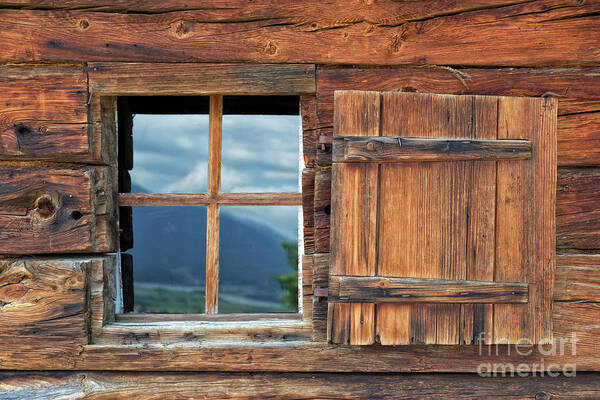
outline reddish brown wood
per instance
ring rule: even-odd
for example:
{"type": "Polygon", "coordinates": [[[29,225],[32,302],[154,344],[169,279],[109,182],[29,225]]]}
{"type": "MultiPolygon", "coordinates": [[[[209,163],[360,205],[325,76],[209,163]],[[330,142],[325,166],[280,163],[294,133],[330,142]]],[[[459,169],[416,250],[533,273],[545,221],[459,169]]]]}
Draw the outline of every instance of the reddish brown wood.
{"type": "Polygon", "coordinates": [[[89,138],[87,82],[84,67],[77,65],[5,65],[0,67],[0,159],[32,159],[101,162],[102,156],[94,153],[94,144],[89,138]]]}
{"type": "MultiPolygon", "coordinates": [[[[219,221],[220,207],[216,202],[208,205],[207,214],[206,254],[206,314],[216,314],[218,310],[219,266],[219,221]]],[[[222,131],[223,107],[223,97],[220,95],[210,96],[210,103],[209,150],[208,183],[209,193],[212,197],[219,195],[221,184],[221,153],[222,131]]]]}
{"type": "Polygon", "coordinates": [[[531,159],[531,142],[518,140],[449,139],[443,139],[399,137],[357,137],[348,136],[334,138],[333,145],[333,162],[402,162],[492,160],[511,159],[531,159]]]}
{"type": "Polygon", "coordinates": [[[304,254],[313,254],[315,251],[315,240],[314,235],[315,231],[314,204],[315,175],[316,171],[313,169],[305,169],[302,173],[302,204],[303,226],[304,254]]]}
{"type": "MultiPolygon", "coordinates": [[[[330,275],[371,276],[376,274],[377,252],[377,222],[378,166],[373,164],[359,163],[360,164],[340,163],[332,167],[331,213],[332,217],[330,275]]],[[[335,136],[344,136],[351,132],[355,135],[364,136],[378,136],[380,132],[380,94],[376,92],[357,92],[348,91],[336,93],[337,106],[335,120],[335,136]]],[[[331,343],[360,344],[373,344],[375,340],[374,304],[352,304],[330,303],[328,314],[328,338],[331,343]]]]}
{"type": "Polygon", "coordinates": [[[598,33],[598,5],[593,2],[575,3],[567,2],[568,6],[556,6],[556,0],[541,0],[504,6],[482,6],[480,11],[469,7],[437,7],[437,11],[419,12],[422,16],[410,21],[398,17],[404,3],[369,4],[370,13],[352,12],[345,18],[337,14],[343,7],[339,2],[311,7],[302,6],[303,12],[290,10],[281,18],[238,18],[219,20],[202,10],[173,12],[162,15],[103,13],[84,11],[16,10],[3,9],[0,18],[0,49],[10,49],[0,54],[2,62],[53,60],[108,61],[223,62],[284,62],[386,65],[409,64],[530,66],[539,65],[596,65],[600,60],[597,50],[598,33]],[[373,19],[367,15],[373,13],[387,16],[373,19]],[[306,17],[308,9],[312,17],[306,17]]]}
{"type": "Polygon", "coordinates": [[[116,250],[116,209],[113,195],[116,190],[116,176],[114,169],[106,167],[61,168],[57,167],[25,167],[4,165],[0,167],[3,184],[0,193],[0,204],[21,210],[13,213],[5,211],[0,216],[0,254],[38,254],[76,252],[104,252],[116,250]]]}
{"type": "Polygon", "coordinates": [[[88,70],[90,82],[90,90],[92,94],[134,95],[203,95],[226,94],[236,95],[251,94],[311,94],[315,92],[315,67],[311,65],[287,64],[256,64],[252,65],[236,64],[161,63],[154,58],[152,63],[90,63],[88,70]]]}
{"type": "Polygon", "coordinates": [[[257,205],[301,205],[302,197],[300,193],[224,193],[213,195],[206,193],[119,193],[118,197],[120,206],[188,206],[207,205],[219,203],[225,205],[242,205],[246,206],[257,205]]]}
{"type": "Polygon", "coordinates": [[[600,209],[598,195],[600,188],[600,168],[564,168],[558,170],[556,222],[557,236],[557,248],[562,249],[580,249],[587,250],[600,248],[600,209]]]}
{"type": "MultiPolygon", "coordinates": [[[[333,124],[333,90],[400,90],[436,93],[520,96],[556,96],[559,101],[558,136],[558,166],[591,166],[600,164],[600,153],[598,143],[598,126],[600,103],[597,93],[600,88],[600,71],[596,68],[574,69],[514,69],[510,68],[492,69],[449,69],[441,67],[424,68],[351,69],[327,68],[318,69],[318,129],[321,134],[330,135],[333,124]]],[[[329,165],[331,155],[320,151],[320,165],[329,165]]]]}
{"type": "Polygon", "coordinates": [[[563,255],[557,257],[557,266],[555,276],[554,301],[579,301],[600,302],[600,257],[596,255],[563,255]]]}
{"type": "Polygon", "coordinates": [[[329,286],[328,290],[330,301],[344,302],[399,303],[528,303],[528,283],[516,283],[473,281],[454,281],[430,279],[375,277],[340,276],[330,276],[329,286]]]}

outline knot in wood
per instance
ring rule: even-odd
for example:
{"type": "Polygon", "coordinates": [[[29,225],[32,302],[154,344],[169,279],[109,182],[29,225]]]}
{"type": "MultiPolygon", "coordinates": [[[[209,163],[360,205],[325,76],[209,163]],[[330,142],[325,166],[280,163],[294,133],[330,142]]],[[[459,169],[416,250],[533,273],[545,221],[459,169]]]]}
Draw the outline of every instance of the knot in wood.
{"type": "Polygon", "coordinates": [[[36,199],[34,206],[38,213],[42,218],[47,218],[53,215],[56,210],[56,207],[53,202],[51,197],[48,195],[43,195],[36,199]]]}
{"type": "Polygon", "coordinates": [[[46,134],[48,130],[49,129],[45,126],[40,126],[38,130],[38,132],[42,135],[46,134]]]}
{"type": "Polygon", "coordinates": [[[184,37],[189,34],[190,30],[186,21],[180,21],[176,24],[175,31],[175,35],[178,37],[184,37]]]}
{"type": "Polygon", "coordinates": [[[21,123],[14,126],[14,130],[15,134],[21,136],[21,135],[25,135],[31,133],[32,131],[31,127],[25,124],[21,123]]]}
{"type": "Polygon", "coordinates": [[[80,29],[83,30],[85,30],[89,28],[90,24],[88,20],[86,19],[81,19],[78,24],[80,29]]]}
{"type": "Polygon", "coordinates": [[[276,42],[271,40],[268,40],[264,48],[264,51],[267,55],[274,56],[278,53],[278,46],[276,42]]]}

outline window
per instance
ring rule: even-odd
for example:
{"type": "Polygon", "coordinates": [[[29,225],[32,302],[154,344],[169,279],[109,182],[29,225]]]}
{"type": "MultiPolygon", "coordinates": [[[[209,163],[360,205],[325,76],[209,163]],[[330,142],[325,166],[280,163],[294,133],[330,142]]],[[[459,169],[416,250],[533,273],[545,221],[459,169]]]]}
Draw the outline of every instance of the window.
{"type": "Polygon", "coordinates": [[[121,262],[123,311],[128,312],[187,314],[298,313],[298,289],[299,219],[301,210],[300,175],[301,162],[299,96],[165,96],[119,97],[119,185],[121,262]]]}

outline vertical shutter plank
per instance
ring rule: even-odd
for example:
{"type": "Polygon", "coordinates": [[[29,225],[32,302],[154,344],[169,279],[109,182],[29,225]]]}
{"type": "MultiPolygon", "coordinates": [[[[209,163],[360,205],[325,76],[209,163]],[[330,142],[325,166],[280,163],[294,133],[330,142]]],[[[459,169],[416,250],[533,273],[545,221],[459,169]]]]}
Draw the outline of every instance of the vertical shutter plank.
{"type": "Polygon", "coordinates": [[[538,113],[533,115],[542,115],[539,119],[539,127],[533,140],[533,152],[537,154],[532,161],[537,172],[533,177],[533,203],[535,207],[533,211],[533,221],[535,229],[532,233],[535,246],[535,259],[537,263],[532,270],[529,277],[530,283],[529,315],[539,315],[536,319],[530,317],[529,334],[534,343],[547,342],[552,341],[552,321],[553,291],[555,269],[556,235],[555,229],[557,168],[557,154],[556,150],[557,136],[557,112],[558,102],[556,98],[534,99],[537,106],[538,113]]]}
{"type": "MultiPolygon", "coordinates": [[[[527,273],[530,268],[529,254],[531,245],[530,237],[532,205],[533,200],[531,196],[532,184],[529,165],[530,160],[497,161],[497,207],[495,280],[507,282],[527,282],[527,273]]],[[[538,127],[537,119],[527,118],[531,112],[535,112],[530,98],[499,98],[498,107],[498,139],[532,139],[538,127]]],[[[514,343],[521,338],[528,337],[527,321],[528,304],[495,304],[494,309],[493,343],[514,343]]]]}
{"type": "MultiPolygon", "coordinates": [[[[365,164],[337,164],[332,167],[332,203],[331,258],[330,275],[374,276],[376,271],[377,228],[378,165],[365,164]]],[[[380,93],[374,92],[349,91],[335,94],[336,110],[334,121],[334,135],[371,136],[379,136],[380,126],[380,93]]],[[[362,305],[336,304],[329,307],[328,320],[328,338],[332,343],[371,344],[375,341],[374,312],[374,305],[362,305]]]]}
{"type": "MultiPolygon", "coordinates": [[[[496,200],[496,161],[471,161],[471,169],[467,175],[469,191],[468,202],[468,211],[469,215],[467,233],[466,279],[478,281],[494,281],[495,251],[495,222],[496,200]]],[[[493,306],[489,304],[480,304],[468,305],[461,305],[462,311],[461,344],[472,344],[485,337],[485,333],[491,334],[493,321],[493,306]]],[[[473,126],[471,138],[476,139],[497,139],[498,107],[498,99],[495,97],[473,96],[473,108],[472,112],[473,126]]],[[[488,336],[488,342],[492,338],[488,336]]]]}

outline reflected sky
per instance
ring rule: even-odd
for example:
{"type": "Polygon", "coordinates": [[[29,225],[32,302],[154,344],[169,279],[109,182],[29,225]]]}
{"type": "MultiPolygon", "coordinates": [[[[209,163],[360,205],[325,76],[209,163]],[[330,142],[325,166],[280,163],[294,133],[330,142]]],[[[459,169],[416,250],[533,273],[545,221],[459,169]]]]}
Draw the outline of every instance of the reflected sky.
{"type": "MultiPolygon", "coordinates": [[[[299,192],[299,171],[301,159],[299,151],[301,118],[295,116],[225,115],[223,119],[222,184],[222,192],[299,192]]],[[[134,167],[131,173],[133,191],[164,193],[202,193],[208,190],[208,134],[209,120],[208,115],[151,115],[139,114],[134,117],[133,133],[134,153],[134,167]]],[[[282,207],[267,221],[261,218],[262,212],[244,212],[240,217],[265,223],[286,237],[296,237],[298,227],[297,212],[287,207],[282,207]]],[[[221,211],[236,214],[235,208],[223,207],[221,211]]]]}

